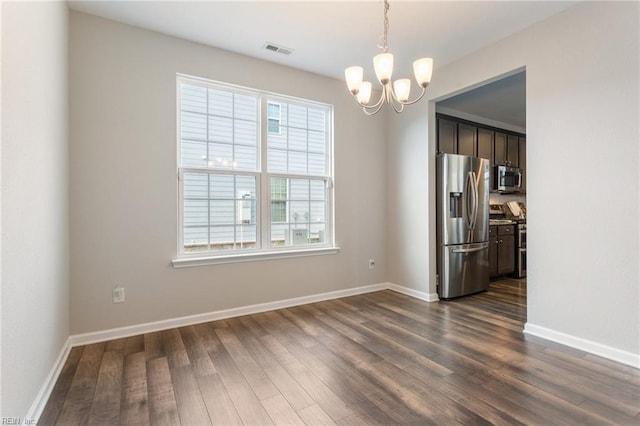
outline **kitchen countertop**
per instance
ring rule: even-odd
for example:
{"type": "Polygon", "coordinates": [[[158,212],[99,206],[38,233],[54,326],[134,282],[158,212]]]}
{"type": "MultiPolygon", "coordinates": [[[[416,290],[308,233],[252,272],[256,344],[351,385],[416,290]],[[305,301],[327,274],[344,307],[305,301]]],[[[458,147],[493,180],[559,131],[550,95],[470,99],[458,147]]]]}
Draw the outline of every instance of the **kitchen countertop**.
{"type": "Polygon", "coordinates": [[[511,225],[516,223],[515,221],[508,219],[489,219],[489,225],[511,225]]]}

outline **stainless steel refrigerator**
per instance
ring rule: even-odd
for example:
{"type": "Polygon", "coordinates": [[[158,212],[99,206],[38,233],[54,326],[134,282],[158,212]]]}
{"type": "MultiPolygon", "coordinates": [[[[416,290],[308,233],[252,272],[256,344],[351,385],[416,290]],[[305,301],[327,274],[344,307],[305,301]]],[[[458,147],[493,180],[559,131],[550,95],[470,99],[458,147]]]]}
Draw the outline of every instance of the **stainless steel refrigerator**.
{"type": "Polygon", "coordinates": [[[461,155],[439,154],[437,158],[437,224],[439,295],[443,300],[485,291],[489,286],[489,187],[490,165],[489,160],[461,155]]]}

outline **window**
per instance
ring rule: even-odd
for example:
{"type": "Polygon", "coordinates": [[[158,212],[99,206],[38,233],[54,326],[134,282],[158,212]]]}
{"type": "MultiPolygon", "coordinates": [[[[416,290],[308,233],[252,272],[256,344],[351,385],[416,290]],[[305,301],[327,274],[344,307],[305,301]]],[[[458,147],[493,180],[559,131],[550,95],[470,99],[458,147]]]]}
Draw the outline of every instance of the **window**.
{"type": "Polygon", "coordinates": [[[324,104],[285,97],[178,75],[178,138],[179,148],[178,169],[180,197],[179,258],[210,257],[287,252],[333,247],[332,208],[332,107],[324,104]]]}

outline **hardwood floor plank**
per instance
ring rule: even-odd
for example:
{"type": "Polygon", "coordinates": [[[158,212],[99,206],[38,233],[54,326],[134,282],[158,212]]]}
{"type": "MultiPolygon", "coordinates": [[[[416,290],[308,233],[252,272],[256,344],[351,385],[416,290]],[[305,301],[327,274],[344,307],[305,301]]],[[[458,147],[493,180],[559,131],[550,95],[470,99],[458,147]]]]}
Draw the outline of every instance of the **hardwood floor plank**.
{"type": "Polygon", "coordinates": [[[105,343],[105,352],[109,352],[116,351],[124,352],[126,338],[122,338],[120,339],[112,340],[105,343]]]}
{"type": "Polygon", "coordinates": [[[153,332],[144,334],[144,348],[146,356],[146,360],[149,361],[158,358],[166,357],[166,352],[162,336],[162,332],[153,332]]]}
{"type": "MultiPolygon", "coordinates": [[[[353,413],[346,405],[343,400],[336,395],[333,391],[294,356],[272,335],[268,335],[261,339],[282,365],[291,375],[305,391],[332,419],[337,420],[348,416],[353,413]]],[[[284,343],[290,347],[292,345],[284,343]]]]}
{"type": "Polygon", "coordinates": [[[240,371],[252,388],[259,400],[261,400],[281,394],[262,369],[255,361],[237,337],[228,329],[217,329],[216,334],[225,347],[240,371]]]}
{"type": "Polygon", "coordinates": [[[179,419],[176,401],[167,357],[150,359],[147,363],[147,383],[149,402],[149,411],[150,423],[154,425],[175,425],[179,424],[179,419]]]}
{"type": "Polygon", "coordinates": [[[267,412],[273,421],[275,425],[299,425],[304,426],[305,422],[300,418],[296,412],[282,395],[279,394],[263,400],[261,402],[267,412]]]}
{"type": "Polygon", "coordinates": [[[179,329],[169,329],[161,332],[164,345],[170,368],[176,368],[191,364],[189,358],[180,334],[179,329]]]}
{"type": "Polygon", "coordinates": [[[192,369],[191,365],[184,366],[170,369],[175,398],[181,425],[190,425],[197,426],[212,425],[199,387],[192,369]]]}
{"type": "Polygon", "coordinates": [[[193,326],[179,328],[180,335],[184,344],[190,363],[193,367],[193,371],[196,376],[204,376],[217,373],[210,357],[194,326],[193,326]]]}
{"type": "Polygon", "coordinates": [[[105,345],[104,342],[85,346],[70,388],[57,423],[62,425],[73,424],[87,424],[91,408],[93,403],[94,395],[105,345]]]}
{"type": "Polygon", "coordinates": [[[124,356],[126,357],[132,354],[145,351],[144,340],[144,335],[136,335],[138,336],[133,336],[125,338],[124,356]]]}
{"type": "Polygon", "coordinates": [[[227,391],[217,373],[213,375],[197,377],[198,383],[202,397],[206,406],[211,420],[213,424],[230,426],[239,425],[244,425],[227,391]]]}
{"type": "MultiPolygon", "coordinates": [[[[272,421],[244,376],[235,363],[222,342],[218,345],[215,345],[215,350],[210,352],[213,363],[217,370],[220,378],[243,423],[248,424],[265,425],[272,424],[272,421]]],[[[216,332],[229,327],[223,327],[221,328],[215,328],[215,332],[211,339],[218,339],[216,332]]]]}
{"type": "Polygon", "coordinates": [[[259,331],[255,334],[251,331],[262,328],[256,327],[257,323],[249,322],[250,326],[245,325],[245,321],[229,321],[230,328],[251,354],[267,376],[293,408],[295,411],[306,407],[315,404],[314,400],[307,393],[273,356],[265,346],[259,341],[257,336],[264,336],[265,334],[259,331]]]}
{"type": "MultiPolygon", "coordinates": [[[[124,365],[123,386],[121,408],[121,424],[126,425],[138,425],[142,426],[150,424],[147,382],[146,360],[144,351],[137,351],[126,356],[124,360],[124,365]]],[[[127,351],[125,343],[125,354],[127,351]]]]}
{"type": "Polygon", "coordinates": [[[57,423],[59,417],[68,394],[72,384],[75,373],[83,353],[83,347],[75,347],[71,349],[64,366],[52,391],[51,396],[46,405],[40,418],[39,424],[46,425],[52,425],[57,423]]]}
{"type": "Polygon", "coordinates": [[[326,425],[329,426],[337,424],[317,405],[313,405],[298,411],[299,416],[303,419],[304,424],[310,426],[322,426],[326,425]]]}
{"type": "Polygon", "coordinates": [[[123,365],[123,358],[124,340],[121,339],[117,346],[118,350],[113,350],[108,352],[104,352],[100,368],[91,410],[88,421],[89,425],[116,425],[120,424],[120,410],[122,383],[123,365]]]}
{"type": "Polygon", "coordinates": [[[639,425],[640,419],[640,370],[522,333],[526,315],[526,280],[503,279],[492,281],[488,292],[444,302],[428,303],[397,292],[387,290],[130,337],[72,349],[38,424],[81,424],[166,425],[199,424],[246,425],[293,424],[385,425],[398,424],[442,425],[601,424],[639,425]]]}

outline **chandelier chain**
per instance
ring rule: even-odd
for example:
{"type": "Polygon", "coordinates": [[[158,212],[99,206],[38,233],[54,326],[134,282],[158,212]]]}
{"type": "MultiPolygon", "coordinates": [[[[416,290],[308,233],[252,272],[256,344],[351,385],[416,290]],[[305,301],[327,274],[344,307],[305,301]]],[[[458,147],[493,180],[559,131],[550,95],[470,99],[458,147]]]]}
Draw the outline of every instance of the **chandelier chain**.
{"type": "Polygon", "coordinates": [[[383,31],[383,35],[379,38],[382,38],[382,45],[377,46],[382,49],[384,53],[388,53],[388,33],[389,27],[388,12],[390,7],[388,0],[384,0],[384,10],[383,31]]]}

